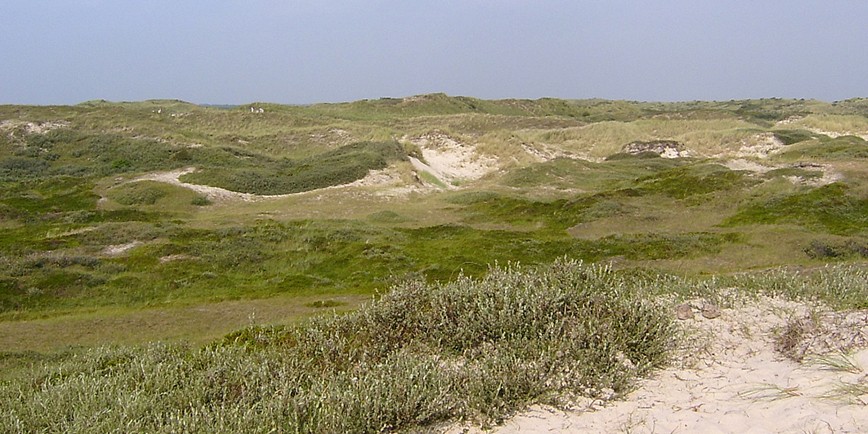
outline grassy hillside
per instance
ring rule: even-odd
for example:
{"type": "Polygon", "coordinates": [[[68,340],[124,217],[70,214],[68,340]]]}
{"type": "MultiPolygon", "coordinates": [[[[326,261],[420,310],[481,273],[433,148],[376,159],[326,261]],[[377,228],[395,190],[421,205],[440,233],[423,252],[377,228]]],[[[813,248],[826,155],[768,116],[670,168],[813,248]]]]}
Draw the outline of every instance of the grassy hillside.
{"type": "Polygon", "coordinates": [[[394,276],[421,275],[432,281],[454,278],[460,271],[479,276],[494,260],[544,263],[563,255],[590,261],[615,260],[626,265],[682,272],[724,272],[789,264],[813,264],[816,245],[851,246],[826,260],[858,259],[866,243],[865,200],[866,112],[860,99],[832,103],[781,99],[717,102],[660,103],[590,100],[484,100],[436,95],[307,106],[259,104],[219,108],[162,100],[129,103],[89,102],[70,107],[0,106],[0,209],[3,261],[0,265],[0,317],[9,320],[61,315],[96,306],[141,307],[302,294],[370,294],[394,276]],[[495,162],[484,178],[461,184],[459,191],[429,189],[398,197],[377,195],[382,186],[321,190],[359,180],[372,171],[392,170],[401,184],[417,188],[433,175],[415,171],[406,161],[445,146],[413,139],[442,136],[495,162]],[[268,200],[229,200],[161,181],[135,181],[145,175],[188,169],[176,182],[265,195],[312,192],[268,200]],[[629,143],[664,139],[680,143],[687,157],[671,159],[622,152],[629,143]],[[762,171],[744,170],[726,163],[737,158],[761,165],[762,171]],[[777,142],[777,148],[766,156],[752,151],[777,142]]]}
{"type": "MultiPolygon", "coordinates": [[[[335,382],[296,366],[273,367],[286,376],[309,375],[310,397],[293,397],[296,412],[278,419],[307,431],[372,430],[376,423],[407,427],[460,416],[491,421],[526,402],[549,399],[563,390],[540,386],[554,377],[529,369],[510,390],[492,391],[489,384],[465,384],[475,390],[454,389],[470,371],[442,372],[442,357],[467,357],[454,363],[472,369],[495,369],[513,359],[543,369],[529,354],[540,351],[521,334],[490,337],[504,353],[488,358],[484,342],[448,343],[452,329],[378,330],[392,337],[378,344],[368,335],[348,333],[396,303],[418,303],[412,324],[422,324],[450,310],[436,303],[492,302],[466,315],[484,316],[529,296],[544,300],[552,294],[513,294],[518,300],[484,299],[494,280],[549,279],[558,297],[586,297],[590,291],[613,295],[613,316],[645,291],[682,298],[730,279],[734,286],[752,287],[768,269],[832,269],[848,281],[858,281],[868,256],[868,108],[865,98],[834,102],[777,99],[665,103],[592,100],[483,100],[437,94],[296,107],[262,103],[225,107],[203,106],[172,100],[116,103],[96,100],[73,106],[0,106],[0,366],[6,378],[41,376],[50,385],[75,388],[52,409],[56,417],[69,411],[63,404],[94,385],[47,373],[59,365],[83,379],[110,372],[101,385],[109,394],[126,393],[133,358],[177,364],[181,381],[226,369],[228,379],[201,385],[210,402],[228,402],[233,390],[257,389],[246,403],[263,402],[266,414],[288,404],[259,400],[278,386],[265,379],[255,385],[236,385],[240,367],[255,359],[267,367],[277,358],[311,356],[288,342],[314,330],[349,341],[335,357],[349,363],[330,372],[335,382]],[[388,366],[418,366],[430,388],[413,409],[378,409],[382,416],[346,428],[309,402],[359,399],[330,395],[359,372],[379,378],[399,375],[388,366]],[[571,264],[571,278],[591,271],[572,261],[605,264],[607,272],[563,289],[560,277],[502,270],[494,264],[522,263],[534,270],[571,264]],[[298,322],[333,311],[354,312],[364,302],[382,298],[383,303],[340,317],[296,329],[298,322]],[[101,344],[148,345],[158,340],[158,346],[87,349],[101,344]],[[380,353],[359,353],[360,348],[389,343],[380,353]],[[440,382],[459,395],[442,395],[440,382]],[[213,365],[224,356],[227,366],[213,365]]],[[[128,410],[141,415],[140,431],[179,428],[205,419],[179,413],[187,401],[206,399],[194,393],[175,402],[131,402],[128,410]]],[[[857,285],[848,293],[827,281],[792,285],[786,294],[842,302],[841,308],[868,307],[864,290],[857,285]]],[[[46,390],[28,397],[4,423],[26,420],[31,430],[47,429],[51,422],[36,422],[23,408],[56,399],[46,390]]],[[[604,380],[619,394],[633,378],[590,370],[582,388],[604,380]]],[[[642,327],[665,330],[665,321],[640,309],[642,327]]],[[[383,383],[383,389],[357,391],[405,397],[401,384],[383,383]]],[[[651,367],[666,359],[657,349],[641,349],[651,367]]],[[[497,317],[491,323],[459,326],[508,330],[497,317]]],[[[164,390],[166,383],[130,390],[164,390]]],[[[90,425],[69,425],[70,430],[88,431],[90,425]]],[[[564,331],[543,323],[544,333],[564,331]]],[[[790,283],[805,276],[776,277],[790,283]]]]}

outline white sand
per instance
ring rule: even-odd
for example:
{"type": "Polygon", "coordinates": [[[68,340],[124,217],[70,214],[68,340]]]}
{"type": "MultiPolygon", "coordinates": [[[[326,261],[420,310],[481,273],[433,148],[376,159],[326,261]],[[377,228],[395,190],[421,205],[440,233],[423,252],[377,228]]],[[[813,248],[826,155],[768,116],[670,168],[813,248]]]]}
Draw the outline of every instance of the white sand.
{"type": "Polygon", "coordinates": [[[458,182],[476,180],[497,169],[497,160],[492,157],[480,154],[477,150],[475,145],[460,142],[442,133],[434,132],[408,140],[419,147],[425,162],[411,156],[410,161],[417,172],[427,172],[435,177],[450,189],[458,182]]]}
{"type": "Polygon", "coordinates": [[[113,245],[106,246],[103,250],[103,254],[110,256],[117,256],[121,255],[129,250],[138,246],[142,244],[142,242],[136,240],[128,243],[123,244],[113,245]]]}
{"type": "Polygon", "coordinates": [[[779,153],[785,146],[783,142],[774,135],[774,133],[764,132],[755,135],[748,139],[742,141],[740,149],[736,152],[735,156],[741,158],[747,157],[764,159],[772,155],[779,153]]]}
{"type": "MultiPolygon", "coordinates": [[[[809,178],[798,176],[786,176],[785,178],[795,185],[806,185],[816,187],[827,185],[841,180],[844,176],[835,170],[830,164],[820,164],[812,163],[810,167],[805,168],[806,170],[822,172],[822,176],[815,178],[809,178]]],[[[791,167],[800,167],[797,165],[767,165],[761,164],[755,161],[740,158],[725,161],[720,163],[732,170],[747,171],[762,174],[766,173],[772,170],[791,167]]]]}
{"type": "MultiPolygon", "coordinates": [[[[695,318],[681,322],[691,336],[675,365],[642,382],[639,388],[623,400],[607,403],[588,403],[574,411],[563,411],[537,406],[517,415],[492,432],[501,434],[528,433],[845,433],[868,432],[868,395],[841,391],[842,386],[855,385],[868,394],[868,311],[856,312],[847,316],[828,313],[812,316],[821,322],[835,323],[812,337],[808,351],[828,352],[827,359],[844,360],[845,356],[830,351],[838,345],[858,345],[845,358],[854,364],[851,371],[832,369],[817,356],[807,356],[801,364],[788,359],[774,349],[773,337],[793,314],[800,318],[812,311],[808,306],[774,299],[764,299],[760,302],[736,309],[723,309],[720,318],[709,320],[697,314],[695,318]]],[[[448,432],[482,433],[477,428],[453,427],[448,432]]]]}

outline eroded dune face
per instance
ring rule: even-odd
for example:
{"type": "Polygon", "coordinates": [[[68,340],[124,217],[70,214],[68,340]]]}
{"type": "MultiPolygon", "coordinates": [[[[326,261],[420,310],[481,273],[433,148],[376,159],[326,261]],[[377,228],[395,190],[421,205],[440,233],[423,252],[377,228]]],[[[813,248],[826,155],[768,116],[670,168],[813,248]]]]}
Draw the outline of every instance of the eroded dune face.
{"type": "Polygon", "coordinates": [[[480,154],[475,145],[460,142],[442,133],[434,132],[408,140],[413,144],[419,147],[425,162],[411,156],[410,159],[417,171],[426,171],[447,186],[451,186],[458,182],[476,180],[497,169],[497,158],[480,154]]]}

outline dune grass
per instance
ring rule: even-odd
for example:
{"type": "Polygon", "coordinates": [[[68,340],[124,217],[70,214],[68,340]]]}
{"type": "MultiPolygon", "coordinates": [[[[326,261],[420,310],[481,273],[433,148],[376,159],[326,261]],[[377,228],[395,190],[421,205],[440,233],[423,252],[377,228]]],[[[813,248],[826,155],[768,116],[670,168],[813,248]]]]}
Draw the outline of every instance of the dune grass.
{"type": "Polygon", "coordinates": [[[819,188],[749,204],[743,207],[740,211],[725,222],[726,226],[735,226],[745,224],[770,224],[784,222],[802,225],[835,234],[845,234],[864,233],[868,225],[868,199],[861,197],[845,184],[835,183],[819,188]]]}
{"type": "Polygon", "coordinates": [[[128,432],[370,432],[426,430],[451,420],[491,425],[534,402],[562,406],[582,397],[609,400],[629,392],[638,378],[665,364],[677,338],[669,305],[654,301],[701,297],[726,305],[735,298],[762,294],[825,302],[842,309],[864,308],[868,290],[865,268],[846,265],[801,272],[784,269],[699,279],[657,274],[651,270],[614,271],[610,268],[561,259],[542,267],[495,266],[481,279],[461,276],[453,282],[429,284],[419,280],[402,281],[373,303],[346,315],[319,317],[291,326],[249,326],[200,348],[156,343],[140,347],[101,347],[45,358],[31,358],[35,366],[27,369],[7,358],[16,371],[0,382],[0,428],[5,432],[101,432],[121,430],[128,432]]]}
{"type": "Polygon", "coordinates": [[[300,160],[276,160],[259,155],[240,152],[231,170],[224,165],[215,167],[206,164],[202,166],[200,171],[182,176],[181,181],[220,187],[233,191],[266,195],[284,194],[301,192],[349,183],[361,179],[371,171],[385,168],[389,163],[406,160],[407,156],[403,147],[397,143],[379,143],[360,142],[300,160]]]}
{"type": "Polygon", "coordinates": [[[865,153],[865,100],[835,102],[774,99],[667,103],[590,100],[484,100],[436,95],[305,106],[254,103],[230,107],[205,107],[169,100],[122,103],[94,101],[71,107],[0,106],[0,343],[9,343],[0,355],[0,432],[51,432],[376,432],[426,430],[443,421],[467,420],[489,425],[532,402],[563,404],[576,397],[607,399],[624,395],[636,378],[663,364],[675,336],[665,301],[699,297],[725,304],[731,294],[766,294],[823,302],[841,309],[868,308],[864,257],[868,248],[865,153]],[[425,193],[405,158],[422,154],[413,139],[432,134],[443,134],[498,161],[497,171],[454,190],[425,193]],[[143,174],[191,167],[201,169],[182,180],[248,193],[277,194],[316,190],[283,198],[231,201],[152,181],[128,182],[143,174]],[[398,167],[411,193],[389,197],[387,188],[320,189],[349,182],[387,166],[398,167]],[[730,170],[723,163],[771,134],[785,145],[778,154],[746,162],[779,166],[768,171],[730,170]],[[626,143],[670,139],[683,144],[691,158],[668,159],[623,153],[626,143]],[[307,321],[307,317],[333,309],[341,313],[307,321]],[[376,293],[377,302],[347,314],[376,293]],[[103,348],[102,341],[127,345],[103,348]]]}
{"type": "Polygon", "coordinates": [[[433,285],[411,280],[395,287],[374,304],[347,315],[316,319],[295,328],[250,327],[199,350],[169,345],[152,345],[140,348],[97,348],[40,371],[32,382],[5,384],[0,390],[3,409],[0,424],[4,432],[49,431],[82,432],[128,431],[243,432],[378,432],[407,429],[450,420],[470,420],[485,424],[496,423],[512,412],[532,402],[561,403],[578,395],[610,400],[629,391],[636,378],[665,363],[673,334],[671,319],[607,269],[561,260],[544,268],[495,267],[482,279],[460,278],[449,284],[433,285]]]}

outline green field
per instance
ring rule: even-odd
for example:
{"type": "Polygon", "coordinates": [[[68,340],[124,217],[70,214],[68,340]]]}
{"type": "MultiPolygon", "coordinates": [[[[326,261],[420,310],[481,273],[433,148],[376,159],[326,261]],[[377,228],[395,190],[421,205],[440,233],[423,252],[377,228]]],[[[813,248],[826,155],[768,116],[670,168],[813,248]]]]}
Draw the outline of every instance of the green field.
{"type": "Polygon", "coordinates": [[[0,419],[0,431],[23,425],[23,431],[106,432],[123,420],[83,420],[70,403],[86,395],[101,395],[84,406],[93,411],[125,394],[164,394],[169,401],[129,400],[130,431],[201,431],[220,405],[231,420],[217,430],[232,433],[259,417],[305,432],[378,432],[383,425],[403,430],[461,418],[490,424],[530,402],[557,403],[563,396],[608,388],[622,395],[636,377],[664,364],[673,339],[667,303],[698,295],[714,298],[726,287],[825,301],[840,309],[868,309],[865,275],[868,253],[868,99],[834,102],[780,99],[668,103],[592,100],[487,100],[434,95],[291,107],[262,103],[218,108],[167,100],[120,103],[93,101],[73,106],[0,106],[0,381],[0,403],[16,410],[0,419]],[[677,155],[631,151],[630,143],[678,143],[677,155]],[[605,367],[625,353],[641,370],[609,373],[605,367]],[[372,398],[404,402],[407,408],[363,408],[355,401],[372,398]],[[591,337],[598,328],[612,331],[612,342],[568,335],[582,329],[591,337]],[[484,370],[502,386],[466,379],[484,370]],[[163,364],[178,375],[151,384],[163,364]],[[27,407],[53,404],[44,416],[28,413],[27,407]],[[508,313],[527,316],[526,326],[509,323],[508,313]],[[368,389],[352,387],[353,377],[368,378],[368,389]],[[404,390],[410,383],[428,389],[417,395],[404,390]],[[602,322],[578,323],[585,314],[597,315],[602,322]],[[328,360],[327,366],[308,366],[306,360],[328,360]],[[288,394],[283,401],[264,400],[262,396],[288,394]],[[539,348],[542,335],[551,337],[551,347],[539,348]],[[354,414],[341,422],[334,408],[354,414]],[[27,383],[25,399],[11,396],[27,383]],[[512,361],[527,369],[508,373],[512,361]],[[588,370],[567,378],[580,365],[588,370]]]}

